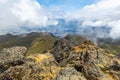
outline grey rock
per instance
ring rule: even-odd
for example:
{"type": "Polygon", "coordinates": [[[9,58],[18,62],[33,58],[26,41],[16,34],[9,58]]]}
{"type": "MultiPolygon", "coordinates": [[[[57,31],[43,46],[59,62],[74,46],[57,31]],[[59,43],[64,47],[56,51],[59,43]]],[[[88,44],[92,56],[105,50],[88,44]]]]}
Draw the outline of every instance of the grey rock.
{"type": "Polygon", "coordinates": [[[20,46],[22,47],[18,46],[14,46],[16,47],[6,48],[4,48],[0,53],[0,72],[2,72],[11,66],[19,65],[23,63],[24,63],[25,59],[25,53],[27,50],[27,48],[20,46]]]}
{"type": "Polygon", "coordinates": [[[65,58],[66,58],[69,53],[68,53],[70,49],[71,51],[71,49],[73,45],[68,41],[64,39],[60,39],[62,40],[57,40],[54,45],[54,47],[51,52],[54,56],[57,61],[60,62],[65,58]]]}
{"type": "Polygon", "coordinates": [[[55,80],[86,80],[84,76],[83,77],[82,73],[78,72],[72,67],[67,67],[61,71],[58,75],[57,79],[55,80]]]}

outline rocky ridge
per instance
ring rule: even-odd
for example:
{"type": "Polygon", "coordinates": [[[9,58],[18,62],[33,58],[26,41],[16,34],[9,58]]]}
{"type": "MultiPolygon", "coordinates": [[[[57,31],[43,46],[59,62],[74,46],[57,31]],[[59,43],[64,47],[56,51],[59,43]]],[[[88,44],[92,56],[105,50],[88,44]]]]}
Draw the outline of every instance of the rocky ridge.
{"type": "Polygon", "coordinates": [[[94,44],[90,41],[86,41],[79,45],[75,46],[65,39],[58,39],[54,44],[53,48],[42,54],[39,53],[35,54],[34,53],[28,56],[26,56],[26,54],[27,48],[26,48],[22,46],[17,46],[9,48],[4,48],[0,53],[0,80],[120,80],[120,59],[114,55],[109,52],[105,50],[100,48],[94,44]]]}

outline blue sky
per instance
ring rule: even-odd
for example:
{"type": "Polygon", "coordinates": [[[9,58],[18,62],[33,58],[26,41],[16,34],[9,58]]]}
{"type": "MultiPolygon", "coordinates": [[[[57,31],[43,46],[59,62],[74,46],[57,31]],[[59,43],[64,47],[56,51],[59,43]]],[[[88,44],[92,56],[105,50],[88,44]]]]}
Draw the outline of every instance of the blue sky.
{"type": "Polygon", "coordinates": [[[93,4],[97,2],[98,1],[100,0],[37,0],[39,3],[47,9],[53,8],[56,7],[62,8],[62,11],[66,11],[67,9],[67,11],[71,11],[79,9],[87,5],[93,4]]]}

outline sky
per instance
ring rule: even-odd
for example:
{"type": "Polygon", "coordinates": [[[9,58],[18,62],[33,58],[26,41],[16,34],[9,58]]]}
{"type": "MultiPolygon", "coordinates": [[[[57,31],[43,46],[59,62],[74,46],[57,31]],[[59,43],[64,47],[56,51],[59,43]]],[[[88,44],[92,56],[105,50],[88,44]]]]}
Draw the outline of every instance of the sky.
{"type": "Polygon", "coordinates": [[[39,3],[47,9],[58,7],[59,7],[59,10],[61,7],[61,11],[68,11],[68,12],[77,10],[87,5],[93,4],[94,3],[98,1],[99,0],[37,0],[39,3]]]}
{"type": "Polygon", "coordinates": [[[111,29],[109,35],[111,37],[117,39],[115,38],[120,38],[120,0],[0,0],[0,34],[2,34],[11,33],[15,31],[16,32],[22,33],[26,32],[25,28],[22,27],[25,26],[28,28],[37,28],[46,27],[46,29],[49,25],[56,26],[56,28],[59,23],[58,18],[63,18],[69,24],[70,20],[71,21],[77,20],[80,24],[75,27],[75,28],[79,29],[82,27],[103,27],[103,26],[112,28],[111,29]]]}

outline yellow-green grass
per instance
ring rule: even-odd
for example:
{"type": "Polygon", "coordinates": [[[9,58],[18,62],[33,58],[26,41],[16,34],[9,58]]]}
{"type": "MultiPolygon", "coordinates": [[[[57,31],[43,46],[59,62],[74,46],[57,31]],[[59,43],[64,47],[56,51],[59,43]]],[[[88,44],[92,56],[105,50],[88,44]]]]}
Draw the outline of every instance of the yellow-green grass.
{"type": "Polygon", "coordinates": [[[54,45],[54,41],[55,43],[56,39],[52,37],[46,37],[44,38],[38,38],[33,41],[30,48],[28,49],[27,54],[28,55],[38,53],[43,53],[43,52],[48,50],[52,48],[54,45]]]}

